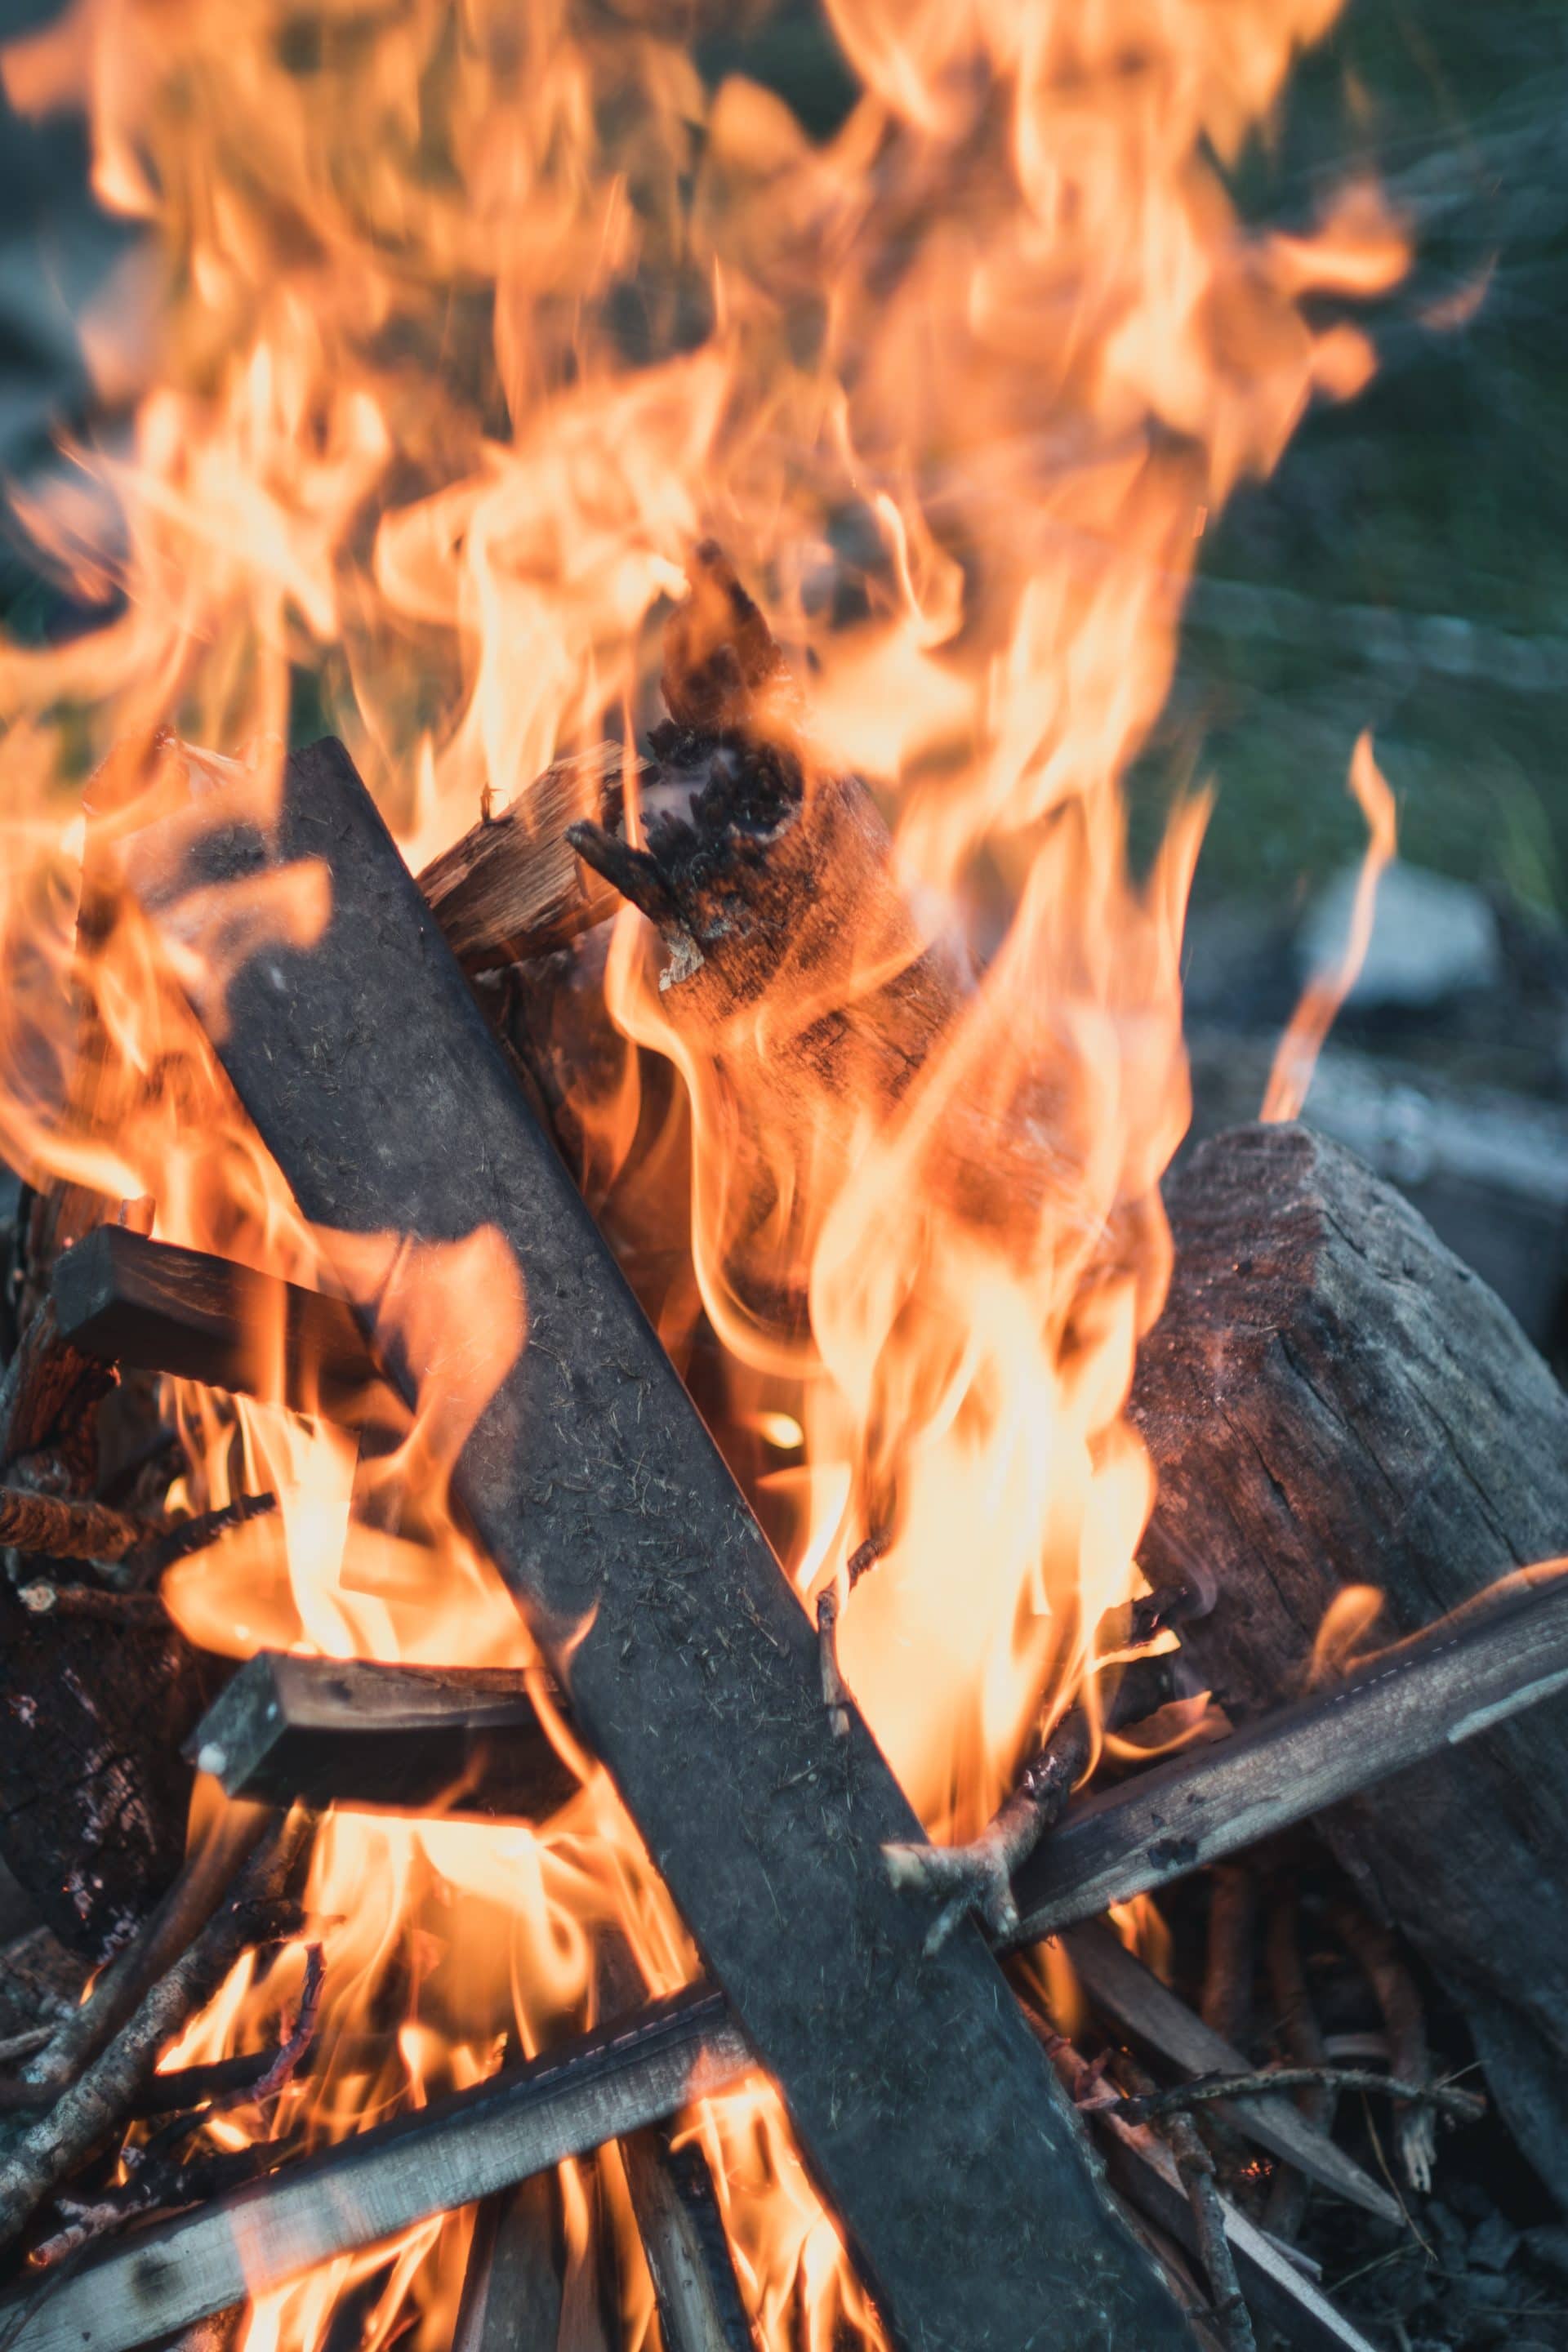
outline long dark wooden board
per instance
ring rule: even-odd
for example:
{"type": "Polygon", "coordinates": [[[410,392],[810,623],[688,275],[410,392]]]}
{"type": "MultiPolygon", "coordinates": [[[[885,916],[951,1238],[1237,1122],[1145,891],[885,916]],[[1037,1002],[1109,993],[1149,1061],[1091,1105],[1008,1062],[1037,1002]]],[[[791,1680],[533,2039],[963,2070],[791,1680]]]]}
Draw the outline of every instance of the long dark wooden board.
{"type": "MultiPolygon", "coordinates": [[[[925,1955],[923,1920],[889,1885],[879,1849],[920,1833],[910,1807],[861,1721],[837,1740],[821,1706],[815,1633],[488,1032],[468,988],[341,745],[328,741],[289,759],[277,811],[205,803],[131,845],[130,877],[155,920],[179,924],[187,961],[221,882],[308,860],[331,881],[331,917],[311,947],[268,946],[212,1000],[192,992],[237,1092],[309,1217],[321,1227],[447,1244],[489,1227],[519,1270],[529,1339],[461,1450],[454,1492],[531,1616],[586,1738],[614,1773],[655,1860],[754,2049],[782,2088],[805,2151],[900,2344],[923,2352],[1018,2352],[1047,2328],[1060,2352],[1138,2343],[1151,2352],[1188,2340],[1185,2324],[1092,2177],[1079,2130],[976,1931],[925,1955]]],[[[429,1362],[409,1358],[384,1296],[372,1341],[412,1402],[429,1362]]],[[[453,1327],[430,1344],[458,1348],[476,1302],[450,1300],[453,1327]]]]}
{"type": "Polygon", "coordinates": [[[53,1271],[52,1292],[59,1331],[83,1354],[127,1367],[186,1378],[352,1423],[405,1419],[404,1409],[379,1372],[345,1299],[290,1283],[218,1256],[153,1240],[123,1227],[104,1224],[64,1254],[53,1271]]]}

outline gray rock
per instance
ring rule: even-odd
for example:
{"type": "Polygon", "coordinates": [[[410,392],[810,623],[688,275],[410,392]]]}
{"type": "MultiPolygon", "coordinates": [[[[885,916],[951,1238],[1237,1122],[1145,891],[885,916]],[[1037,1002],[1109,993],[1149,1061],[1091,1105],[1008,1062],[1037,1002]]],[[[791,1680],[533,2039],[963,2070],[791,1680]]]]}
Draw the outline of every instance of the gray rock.
{"type": "MultiPolygon", "coordinates": [[[[1363,968],[1345,1002],[1356,1010],[1417,1009],[1439,1004],[1455,995],[1495,987],[1502,977],[1502,954],[1494,910],[1482,893],[1469,886],[1394,860],[1380,877],[1372,937],[1363,968]]],[[[1337,969],[1348,941],[1360,865],[1343,870],[1311,901],[1294,942],[1301,979],[1337,969]]]]}

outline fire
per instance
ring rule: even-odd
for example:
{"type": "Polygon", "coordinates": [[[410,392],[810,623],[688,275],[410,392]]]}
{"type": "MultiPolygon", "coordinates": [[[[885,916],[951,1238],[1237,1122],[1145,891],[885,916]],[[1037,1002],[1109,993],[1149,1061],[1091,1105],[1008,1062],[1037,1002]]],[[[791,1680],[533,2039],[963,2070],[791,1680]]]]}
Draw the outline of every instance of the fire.
{"type": "MultiPolygon", "coordinates": [[[[703,1313],[725,1352],[726,1435],[766,1440],[756,1492],[804,1602],[871,1536],[886,1554],[843,1616],[846,1677],[933,1836],[973,1833],[1084,1669],[1098,1617],[1134,1591],[1152,1473],[1121,1414],[1137,1341],[1161,1306],[1169,1250],[1156,1187],[1188,1118],[1178,976],[1183,916],[1205,804],[1181,807],[1146,877],[1131,877],[1121,781],[1165,700],[1197,538],[1239,481],[1272,467],[1310,401],[1358,390],[1372,362],[1352,307],[1398,278],[1406,247],[1373,191],[1349,190],[1312,233],[1274,234],[1238,218],[1220,173],[1268,121],[1298,49],[1329,29],[1339,0],[826,0],[859,94],[836,131],[814,140],[777,96],[737,76],[708,89],[662,0],[405,0],[381,11],[218,0],[77,0],[63,27],[4,53],[12,103],[89,108],[100,197],[148,227],[143,259],[82,329],[107,401],[136,389],[131,427],[16,498],[39,548],[103,618],[71,643],[0,652],[5,757],[0,1150],[32,1179],[68,1186],[62,1235],[149,1196],[157,1234],[311,1283],[328,1269],[112,877],[116,824],[245,770],[263,813],[289,731],[342,733],[416,867],[559,753],[647,722],[661,613],[714,534],[760,593],[798,685],[781,710],[816,803],[845,770],[866,775],[893,831],[883,915],[783,962],[761,998],[706,1011],[630,909],[616,919],[603,985],[625,1051],[613,1078],[582,1097],[591,1197],[637,1197],[690,1163],[692,1273],[660,1311],[678,1351],[703,1313]],[[812,1059],[816,1024],[864,1025],[924,958],[941,963],[952,1002],[913,1068],[812,1059]],[[643,1114],[660,1056],[684,1082],[656,1152],[643,1114]]],[[[688,1980],[696,1958],[604,1773],[580,1757],[581,1790],[556,1820],[518,1828],[330,1817],[316,1838],[307,1904],[327,1972],[318,2051],[268,2111],[214,2116],[215,2145],[270,2134],[318,2144],[541,2045],[595,2008],[595,1939],[615,1927],[655,1992],[688,1980]]],[[[233,1656],[267,1645],[428,1663],[536,1664],[518,1612],[447,1508],[445,1467],[527,1327],[479,1234],[431,1264],[367,1252],[362,1276],[465,1335],[395,1452],[370,1460],[323,1420],[188,1389],[174,1393],[191,1508],[270,1488],[281,1509],[170,1574],[164,1597],[193,1640],[233,1656]]],[[[699,2112],[746,2293],[773,2352],[882,2341],[769,2089],[750,2086],[699,2112]]],[[[365,2344],[448,2341],[469,2224],[460,2215],[300,2282],[252,2311],[250,2352],[311,2352],[349,2295],[365,2344]]],[[[247,1962],[167,2063],[268,2044],[284,2031],[306,1968],[300,1943],[259,1970],[247,1962]]],[[[305,872],[233,914],[233,953],[321,921],[305,872]]],[[[605,2164],[632,2347],[654,2326],[615,2164],[605,2164]]],[[[563,2188],[574,2261],[589,2260],[582,2179],[563,2188]]]]}

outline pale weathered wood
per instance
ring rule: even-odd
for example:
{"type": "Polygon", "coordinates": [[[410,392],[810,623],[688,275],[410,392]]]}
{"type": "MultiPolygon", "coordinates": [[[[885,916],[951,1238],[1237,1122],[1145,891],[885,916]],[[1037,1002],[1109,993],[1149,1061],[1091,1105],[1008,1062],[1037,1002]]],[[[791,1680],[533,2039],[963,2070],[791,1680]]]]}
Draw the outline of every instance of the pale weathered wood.
{"type": "Polygon", "coordinates": [[[554,2180],[541,2173],[497,2193],[481,2202],[477,2215],[460,2307],[450,2352],[555,2352],[562,2313],[560,2262],[556,2243],[554,2180]]]}
{"type": "MultiPolygon", "coordinates": [[[[1141,1557],[1155,1581],[1198,1580],[1215,1599],[1211,1613],[1183,1625],[1183,1645],[1235,1721],[1255,1721],[1308,1672],[1315,1636],[1342,1587],[1364,1582],[1384,1595],[1377,1641],[1409,1633],[1468,1601],[1518,1565],[1568,1552],[1568,1400],[1505,1308],[1395,1192],[1340,1147],[1300,1129],[1252,1127],[1219,1138],[1197,1151],[1170,1194],[1177,1257],[1170,1304],[1142,1350],[1132,1404],[1160,1474],[1160,1498],[1141,1557]]],[[[1467,2014],[1493,2092],[1521,2143],[1559,2194],[1568,2198],[1568,1697],[1533,1708],[1396,1781],[1381,1781],[1322,1825],[1368,1906],[1408,1936],[1467,2014]]],[[[1519,1663],[1533,1682],[1548,1672],[1547,1649],[1519,1663]]]]}
{"type": "Polygon", "coordinates": [[[675,2148],[667,2127],[653,2125],[620,2142],[633,2207],[657,2298],[666,2352],[758,2352],[756,2338],[743,2305],[707,2163],[695,2143],[675,2148]]]}

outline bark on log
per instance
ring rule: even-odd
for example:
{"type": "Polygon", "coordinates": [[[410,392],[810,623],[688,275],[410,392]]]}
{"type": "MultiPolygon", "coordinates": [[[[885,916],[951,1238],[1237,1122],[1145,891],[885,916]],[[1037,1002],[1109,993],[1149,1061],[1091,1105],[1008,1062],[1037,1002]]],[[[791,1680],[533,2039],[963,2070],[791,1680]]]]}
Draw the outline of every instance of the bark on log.
{"type": "MultiPolygon", "coordinates": [[[[276,828],[264,836],[249,809],[215,803],[138,839],[133,882],[156,919],[191,926],[218,893],[185,894],[279,861],[319,860],[331,882],[330,919],[309,948],[269,948],[228,982],[218,1052],[309,1217],[324,1225],[442,1244],[489,1226],[512,1254],[527,1297],[528,1339],[455,1465],[456,1495],[531,1612],[587,1739],[610,1766],[676,1900],[788,2101],[801,2140],[901,2343],[1016,2352],[1049,2307],[1065,2352],[1137,2338],[1152,2348],[1184,2341],[1184,2324],[1092,2180],[1080,2135],[978,1936],[961,1934],[933,1960],[921,1957],[921,1923],[888,1884],[879,1849],[919,1832],[910,1809],[862,1724],[835,1741],[820,1703],[815,1634],[486,1030],[470,992],[340,745],[327,744],[289,761],[276,828]]],[[[419,1385],[384,1295],[374,1338],[406,1393],[419,1385]]]]}
{"type": "MultiPolygon", "coordinates": [[[[1132,1406],[1160,1473],[1160,1497],[1141,1559],[1157,1582],[1204,1578],[1216,1597],[1211,1614],[1184,1625],[1183,1644],[1237,1722],[1254,1719],[1306,1675],[1324,1614],[1346,1583],[1366,1581],[1384,1593],[1383,1639],[1428,1624],[1517,1566],[1568,1551],[1568,1401],[1504,1307],[1394,1192],[1340,1148],[1297,1127],[1247,1128],[1216,1139],[1195,1154],[1170,1193],[1177,1256],[1171,1298],[1140,1360],[1132,1406]]],[[[1562,2200],[1568,2189],[1568,1698],[1552,1698],[1336,1809],[1321,1826],[1371,1908],[1406,1933],[1468,2017],[1491,2088],[1521,2143],[1562,2200]]]]}

